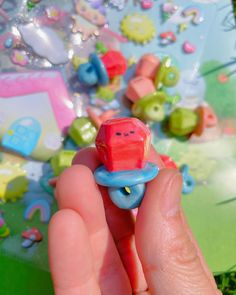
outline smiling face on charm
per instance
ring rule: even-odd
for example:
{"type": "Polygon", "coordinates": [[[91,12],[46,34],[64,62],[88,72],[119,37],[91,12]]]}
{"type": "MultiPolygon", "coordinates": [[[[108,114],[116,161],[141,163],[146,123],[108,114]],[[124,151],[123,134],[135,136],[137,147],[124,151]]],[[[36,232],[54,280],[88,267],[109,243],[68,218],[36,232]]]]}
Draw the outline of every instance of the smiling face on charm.
{"type": "Polygon", "coordinates": [[[137,119],[133,118],[120,118],[107,121],[102,125],[98,133],[96,140],[96,146],[100,157],[102,161],[106,167],[109,171],[117,171],[139,169],[143,168],[145,166],[150,146],[150,132],[148,128],[142,122],[137,119]]]}

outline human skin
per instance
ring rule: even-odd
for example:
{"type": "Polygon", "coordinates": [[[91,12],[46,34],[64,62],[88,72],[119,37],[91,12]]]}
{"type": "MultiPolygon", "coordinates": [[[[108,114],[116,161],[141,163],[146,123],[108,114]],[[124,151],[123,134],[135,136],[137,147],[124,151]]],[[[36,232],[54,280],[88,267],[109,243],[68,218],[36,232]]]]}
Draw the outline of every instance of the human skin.
{"type": "Polygon", "coordinates": [[[118,209],[110,200],[105,188],[97,186],[92,173],[101,163],[95,149],[88,148],[79,151],[73,161],[73,165],[61,174],[56,184],[56,197],[60,210],[52,217],[49,227],[49,260],[56,295],[95,295],[99,294],[110,295],[148,294],[161,295],[219,295],[214,279],[204,260],[203,256],[188,225],[181,206],[182,177],[178,170],[164,168],[163,162],[152,147],[150,154],[149,161],[157,164],[161,170],[157,177],[147,185],[146,191],[135,222],[131,211],[118,209]]]}

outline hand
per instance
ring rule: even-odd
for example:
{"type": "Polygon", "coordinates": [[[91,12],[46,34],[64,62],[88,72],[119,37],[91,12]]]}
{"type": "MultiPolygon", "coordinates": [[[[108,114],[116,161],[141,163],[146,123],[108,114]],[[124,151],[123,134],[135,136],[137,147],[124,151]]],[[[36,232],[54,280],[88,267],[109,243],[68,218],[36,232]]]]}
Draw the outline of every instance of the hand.
{"type": "Polygon", "coordinates": [[[206,264],[199,248],[186,221],[180,204],[181,200],[182,180],[181,175],[177,170],[165,169],[157,153],[152,148],[149,161],[156,163],[162,169],[157,177],[147,185],[145,196],[138,212],[137,219],[135,223],[131,212],[119,209],[111,202],[105,188],[96,185],[92,172],[101,164],[99,160],[95,149],[89,148],[80,151],[74,159],[73,166],[65,171],[59,178],[56,188],[56,196],[60,210],[52,217],[49,228],[49,254],[51,271],[56,295],[95,295],[99,294],[110,295],[148,294],[167,295],[212,295],[221,294],[217,289],[214,279],[206,264]]]}

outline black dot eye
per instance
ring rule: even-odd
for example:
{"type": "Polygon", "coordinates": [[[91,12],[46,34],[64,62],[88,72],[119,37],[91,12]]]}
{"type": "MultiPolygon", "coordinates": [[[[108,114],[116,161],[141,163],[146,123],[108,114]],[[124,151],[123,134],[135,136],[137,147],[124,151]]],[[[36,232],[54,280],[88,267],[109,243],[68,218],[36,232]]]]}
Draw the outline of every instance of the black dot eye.
{"type": "Polygon", "coordinates": [[[120,132],[116,132],[117,137],[118,136],[121,136],[121,133],[120,132]]]}
{"type": "Polygon", "coordinates": [[[133,134],[136,132],[132,130],[131,129],[130,133],[133,134]]]}
{"type": "Polygon", "coordinates": [[[159,107],[156,106],[152,109],[154,109],[154,111],[159,111],[159,107]]]}

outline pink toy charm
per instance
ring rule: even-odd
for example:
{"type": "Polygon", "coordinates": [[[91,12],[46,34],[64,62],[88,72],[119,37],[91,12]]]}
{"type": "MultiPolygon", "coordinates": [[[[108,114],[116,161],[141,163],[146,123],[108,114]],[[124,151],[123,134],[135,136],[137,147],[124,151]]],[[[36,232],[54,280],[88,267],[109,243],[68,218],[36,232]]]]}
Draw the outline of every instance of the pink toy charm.
{"type": "Polygon", "coordinates": [[[195,52],[196,50],[196,49],[195,45],[191,44],[190,42],[186,41],[185,43],[184,41],[183,47],[183,51],[188,54],[191,54],[195,52]]]}
{"type": "Polygon", "coordinates": [[[142,122],[135,118],[120,118],[118,119],[109,120],[103,123],[98,133],[96,140],[96,145],[100,158],[104,164],[107,170],[111,172],[115,171],[124,170],[129,170],[140,169],[144,167],[147,161],[147,158],[150,146],[150,131],[142,122]]]}
{"type": "Polygon", "coordinates": [[[154,80],[159,69],[161,65],[161,62],[159,58],[152,54],[144,54],[138,63],[136,69],[135,75],[137,76],[141,76],[154,80]]]}
{"type": "Polygon", "coordinates": [[[152,0],[142,0],[141,3],[142,10],[143,9],[149,9],[153,7],[153,3],[152,0]]]}

